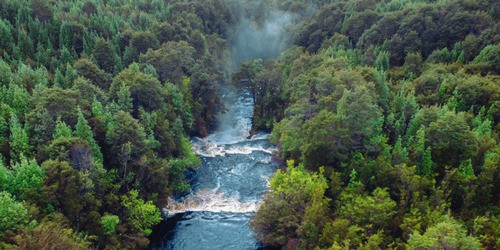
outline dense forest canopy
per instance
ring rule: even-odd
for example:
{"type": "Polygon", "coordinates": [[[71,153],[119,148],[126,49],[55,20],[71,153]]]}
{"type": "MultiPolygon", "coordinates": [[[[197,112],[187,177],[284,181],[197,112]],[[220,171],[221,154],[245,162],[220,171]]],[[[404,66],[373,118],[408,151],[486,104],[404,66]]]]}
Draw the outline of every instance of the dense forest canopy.
{"type": "Polygon", "coordinates": [[[333,1],[318,4],[315,12],[290,27],[288,40],[293,45],[276,60],[246,62],[234,76],[250,77],[256,102],[254,120],[255,129],[272,130],[271,140],[280,146],[280,158],[292,161],[271,180],[271,189],[252,224],[262,242],[269,246],[306,249],[383,248],[437,249],[456,249],[499,248],[500,168],[499,123],[500,91],[500,26],[499,1],[389,1],[359,0],[355,1],[333,1]]]}
{"type": "Polygon", "coordinates": [[[0,5],[0,199],[2,205],[0,209],[0,247],[73,249],[93,247],[138,248],[147,246],[152,227],[162,219],[160,211],[171,194],[189,191],[190,187],[184,177],[184,172],[199,165],[200,161],[191,151],[189,136],[206,135],[216,127],[216,115],[225,109],[220,98],[220,82],[228,78],[230,56],[226,40],[228,29],[237,21],[226,5],[220,1],[85,1],[1,0],[0,5]]]}
{"type": "Polygon", "coordinates": [[[41,248],[76,249],[99,248],[143,248],[149,244],[147,237],[159,221],[168,196],[191,190],[183,172],[199,165],[201,160],[192,153],[189,137],[207,135],[217,127],[217,115],[225,111],[220,92],[223,81],[251,90],[255,101],[254,130],[271,130],[271,140],[279,146],[279,157],[287,163],[270,182],[271,189],[251,223],[262,243],[268,246],[308,249],[371,248],[500,248],[500,2],[493,0],[330,0],[249,0],[72,0],[0,0],[0,248],[41,248]]]}

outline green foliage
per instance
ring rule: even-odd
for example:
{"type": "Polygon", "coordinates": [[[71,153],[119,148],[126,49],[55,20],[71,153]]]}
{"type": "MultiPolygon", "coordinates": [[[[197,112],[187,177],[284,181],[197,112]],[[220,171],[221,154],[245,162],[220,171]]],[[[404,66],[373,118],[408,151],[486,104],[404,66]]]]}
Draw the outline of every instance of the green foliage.
{"type": "Polygon", "coordinates": [[[487,64],[489,68],[493,70],[498,73],[500,70],[500,55],[499,57],[500,49],[500,45],[498,44],[496,45],[489,45],[485,47],[484,48],[474,60],[473,63],[478,63],[482,62],[487,64]]]}
{"type": "Polygon", "coordinates": [[[0,59],[0,70],[1,68],[0,75],[0,84],[3,86],[9,86],[9,84],[12,80],[13,76],[11,70],[11,68],[8,63],[7,64],[4,60],[0,59]]]}
{"type": "MultiPolygon", "coordinates": [[[[0,237],[2,237],[5,232],[8,231],[16,232],[16,230],[20,229],[28,225],[30,221],[30,216],[28,215],[28,211],[21,202],[16,202],[9,192],[2,191],[0,194],[0,218],[2,218],[0,225],[0,237]]],[[[35,225],[37,223],[34,221],[35,225]]]]}
{"type": "Polygon", "coordinates": [[[157,49],[159,45],[158,39],[150,32],[148,31],[139,31],[134,33],[130,41],[130,45],[134,47],[134,48],[138,53],[143,54],[147,52],[149,48],[153,49],[157,49]]]}
{"type": "Polygon", "coordinates": [[[83,190],[83,185],[81,177],[78,172],[65,161],[53,160],[48,160],[43,163],[42,166],[47,176],[47,180],[43,183],[47,206],[52,208],[68,217],[72,222],[79,219],[79,214],[82,209],[83,198],[78,193],[83,190]]]}
{"type": "Polygon", "coordinates": [[[153,205],[151,201],[145,203],[142,199],[138,199],[138,192],[135,190],[131,190],[128,195],[122,196],[122,204],[127,211],[127,220],[133,227],[133,229],[146,235],[147,236],[152,233],[151,227],[158,223],[162,220],[159,209],[153,205]]]}
{"type": "Polygon", "coordinates": [[[9,106],[13,109],[16,114],[17,115],[21,115],[25,113],[27,109],[29,101],[30,101],[31,97],[26,89],[24,89],[16,85],[11,84],[7,90],[5,94],[5,103],[9,104],[9,106]]]}
{"type": "Polygon", "coordinates": [[[101,38],[97,40],[94,46],[94,48],[93,55],[96,60],[99,67],[106,72],[111,73],[115,72],[116,70],[116,64],[118,63],[118,59],[116,54],[109,42],[101,38]]]}
{"type": "Polygon", "coordinates": [[[31,105],[32,109],[26,114],[26,119],[29,124],[37,124],[36,115],[39,110],[46,109],[51,118],[56,121],[59,116],[61,121],[71,126],[75,125],[78,117],[77,102],[80,99],[77,91],[70,89],[65,90],[58,88],[47,88],[43,86],[38,86],[34,91],[31,105]]]}
{"type": "Polygon", "coordinates": [[[70,64],[67,64],[65,71],[65,73],[64,84],[65,88],[69,88],[73,87],[73,85],[78,75],[77,74],[77,73],[70,64]]]}
{"type": "Polygon", "coordinates": [[[476,236],[482,243],[483,247],[492,249],[498,247],[500,244],[499,238],[498,238],[500,231],[500,227],[499,220],[498,216],[487,217],[485,216],[479,216],[474,219],[474,232],[476,236]]]}
{"type": "Polygon", "coordinates": [[[11,113],[10,126],[10,130],[11,134],[10,135],[11,159],[15,161],[19,161],[25,156],[29,157],[30,155],[31,146],[29,145],[29,141],[28,136],[25,130],[21,125],[17,117],[14,113],[11,113]]]}
{"type": "Polygon", "coordinates": [[[79,75],[84,77],[96,86],[104,90],[108,89],[111,82],[111,75],[100,69],[98,67],[96,64],[86,58],[82,58],[74,62],[73,67],[79,75]]]}
{"type": "Polygon", "coordinates": [[[54,79],[54,86],[61,88],[64,88],[65,84],[63,74],[62,76],[61,70],[60,72],[58,68],[56,71],[56,73],[54,79]]]}
{"type": "MultiPolygon", "coordinates": [[[[170,164],[170,170],[169,182],[174,192],[181,193],[188,192],[190,189],[189,183],[184,178],[184,173],[190,168],[192,169],[197,167],[201,164],[201,160],[196,156],[190,153],[188,156],[183,159],[179,159],[171,160],[169,166],[170,164]]],[[[189,142],[183,141],[184,145],[185,145],[189,142]]]]}
{"type": "Polygon", "coordinates": [[[466,234],[466,231],[461,224],[448,215],[446,215],[443,221],[428,228],[423,235],[416,233],[411,235],[408,241],[408,249],[428,249],[432,248],[441,249],[445,248],[460,249],[480,249],[481,245],[477,239],[466,234]]]}
{"type": "Polygon", "coordinates": [[[374,67],[378,70],[381,71],[385,71],[389,69],[390,65],[389,60],[390,60],[389,53],[384,51],[380,51],[374,63],[374,67]]]}
{"type": "Polygon", "coordinates": [[[91,243],[88,239],[82,238],[72,229],[68,227],[68,226],[61,214],[55,214],[52,219],[46,218],[42,220],[35,226],[30,229],[24,230],[19,234],[14,237],[16,246],[22,249],[48,249],[52,248],[59,249],[76,249],[80,250],[91,248],[91,243]]]}
{"type": "Polygon", "coordinates": [[[285,245],[290,238],[299,237],[311,243],[317,241],[327,217],[329,199],[325,197],[325,192],[328,186],[322,171],[318,174],[309,174],[302,165],[294,167],[294,161],[289,161],[288,164],[287,172],[282,172],[278,170],[275,176],[271,181],[271,192],[264,198],[265,202],[254,217],[251,226],[257,231],[259,238],[264,244],[269,245],[280,246],[285,245]]]}
{"type": "Polygon", "coordinates": [[[68,126],[65,122],[61,121],[60,117],[59,116],[56,122],[55,128],[53,136],[53,139],[57,139],[63,137],[68,137],[66,138],[72,137],[73,133],[73,132],[70,126],[68,126]]]}
{"type": "Polygon", "coordinates": [[[96,142],[93,137],[93,134],[91,128],[88,124],[88,122],[84,117],[82,112],[79,108],[79,114],[78,121],[75,127],[75,131],[74,135],[88,143],[92,152],[92,156],[94,161],[99,165],[103,163],[103,157],[99,146],[96,142]]]}
{"type": "Polygon", "coordinates": [[[375,101],[367,88],[357,88],[352,92],[345,90],[337,105],[337,113],[341,118],[341,119],[347,126],[349,128],[351,140],[353,144],[353,148],[356,149],[362,148],[369,151],[376,150],[380,139],[379,136],[382,127],[381,112],[380,108],[375,103],[375,101]]]}
{"type": "Polygon", "coordinates": [[[9,22],[2,19],[0,19],[0,48],[4,48],[6,49],[10,47],[13,43],[14,39],[13,35],[13,28],[11,24],[9,22]]]}
{"type": "Polygon", "coordinates": [[[117,104],[121,107],[119,108],[124,111],[129,113],[132,111],[133,105],[130,91],[130,87],[126,86],[127,85],[122,85],[119,91],[117,92],[118,100],[117,104]]]}
{"type": "Polygon", "coordinates": [[[116,226],[118,225],[120,221],[118,216],[114,215],[107,215],[102,217],[101,222],[104,232],[106,235],[114,234],[116,230],[116,226]]]}
{"type": "Polygon", "coordinates": [[[395,213],[396,202],[390,199],[389,194],[385,189],[378,188],[373,191],[372,195],[362,196],[355,196],[353,200],[350,200],[350,193],[341,199],[346,199],[345,204],[341,207],[339,212],[342,217],[350,220],[354,224],[362,226],[371,230],[388,229],[390,228],[390,219],[395,213]]]}
{"type": "Polygon", "coordinates": [[[32,198],[40,196],[41,188],[42,184],[45,179],[45,173],[35,160],[29,160],[25,158],[22,158],[19,163],[12,164],[12,170],[6,169],[4,166],[0,166],[4,181],[2,189],[8,191],[12,194],[16,196],[24,199],[28,198],[32,198]]]}
{"type": "Polygon", "coordinates": [[[475,177],[474,171],[472,167],[471,160],[469,159],[460,164],[459,169],[460,173],[462,174],[468,179],[472,177],[475,177]]]}
{"type": "MultiPolygon", "coordinates": [[[[344,183],[331,190],[332,200],[328,207],[331,216],[326,222],[317,222],[314,226],[322,229],[308,231],[310,236],[317,232],[319,236],[306,239],[270,225],[274,218],[282,218],[292,225],[300,224],[302,214],[298,213],[295,217],[278,216],[279,212],[271,211],[268,206],[278,211],[294,202],[284,196],[265,199],[263,207],[268,214],[267,232],[260,238],[270,237],[281,242],[269,240],[270,244],[282,247],[323,248],[411,248],[418,240],[408,245],[410,235],[423,234],[439,223],[444,211],[449,209],[457,220],[463,220],[466,225],[472,225],[472,218],[489,213],[496,213],[499,203],[493,198],[498,190],[496,169],[498,136],[497,101],[498,70],[494,67],[499,38],[490,31],[499,22],[486,10],[491,1],[471,4],[460,1],[381,1],[337,1],[319,4],[309,17],[292,26],[290,41],[301,47],[288,49],[277,62],[264,62],[257,74],[251,74],[249,62],[242,65],[236,79],[251,79],[256,90],[254,121],[254,127],[271,129],[271,141],[278,144],[281,160],[294,159],[309,170],[317,171],[324,165],[332,183],[344,183]],[[276,234],[289,235],[284,239],[276,234]]],[[[464,248],[480,248],[476,241],[466,237],[467,231],[463,230],[464,248]]],[[[494,244],[492,227],[488,227],[488,235],[484,239],[490,249],[494,244]]],[[[421,248],[446,248],[460,241],[453,239],[453,244],[426,245],[421,248]]],[[[439,239],[431,242],[446,242],[439,239]]]]}
{"type": "Polygon", "coordinates": [[[310,169],[317,169],[322,164],[333,164],[336,162],[344,160],[347,158],[348,151],[351,144],[348,131],[343,125],[338,117],[334,113],[324,110],[316,116],[304,124],[304,139],[300,149],[303,153],[304,157],[304,164],[310,169]],[[339,144],[344,146],[335,146],[335,144],[339,144]]]}
{"type": "Polygon", "coordinates": [[[165,100],[165,94],[159,81],[154,76],[139,71],[139,68],[137,64],[132,64],[126,69],[118,74],[114,79],[109,90],[111,97],[117,97],[118,103],[123,110],[130,113],[134,107],[136,111],[140,107],[144,108],[147,111],[152,111],[161,108],[162,104],[165,100]],[[134,102],[135,107],[132,106],[134,102]]]}
{"type": "Polygon", "coordinates": [[[228,79],[232,66],[230,50],[236,25],[245,16],[253,28],[268,27],[267,18],[277,13],[291,15],[294,22],[284,29],[286,40],[282,45],[293,45],[277,60],[256,60],[242,63],[231,79],[251,90],[255,103],[253,130],[271,130],[282,160],[293,159],[299,166],[280,172],[272,189],[281,189],[281,194],[270,193],[254,219],[255,227],[264,243],[293,248],[480,248],[479,243],[466,234],[471,233],[488,249],[498,249],[498,215],[500,184],[498,143],[500,131],[499,52],[499,1],[358,0],[340,1],[267,0],[241,6],[237,1],[161,1],[76,1],[6,0],[0,2],[0,184],[2,198],[20,215],[7,221],[11,229],[3,231],[1,248],[39,249],[137,248],[146,247],[149,230],[157,221],[158,212],[151,203],[162,204],[171,193],[190,191],[183,172],[202,163],[191,151],[189,136],[205,136],[217,127],[217,115],[225,111],[220,96],[220,83],[228,79]],[[443,212],[449,209],[454,218],[442,219],[443,212]],[[40,221],[37,225],[28,223],[32,217],[40,221]],[[455,221],[463,221],[467,231],[455,221]]]}
{"type": "Polygon", "coordinates": [[[109,145],[111,145],[111,152],[115,155],[120,155],[125,163],[128,160],[131,154],[137,155],[146,150],[146,134],[143,127],[139,124],[137,120],[133,118],[130,114],[123,111],[118,111],[113,117],[113,119],[108,126],[106,133],[106,140],[109,145]],[[124,149],[127,147],[131,148],[127,150],[124,149]]]}
{"type": "Polygon", "coordinates": [[[409,53],[405,58],[405,62],[403,66],[403,69],[407,72],[409,76],[416,76],[420,75],[422,67],[422,57],[420,53],[409,53]]]}
{"type": "Polygon", "coordinates": [[[431,148],[432,146],[432,159],[442,166],[446,162],[453,166],[458,166],[460,157],[467,157],[469,153],[474,152],[477,144],[476,138],[472,134],[469,126],[466,121],[465,115],[464,113],[446,112],[445,114],[429,124],[428,133],[426,133],[426,141],[432,139],[431,148]]]}
{"type": "Polygon", "coordinates": [[[160,81],[167,81],[177,83],[179,83],[183,75],[190,75],[189,71],[194,65],[194,55],[195,49],[185,41],[178,42],[168,42],[163,44],[159,50],[151,50],[140,57],[141,63],[149,64],[153,66],[158,74],[160,81]]]}
{"type": "Polygon", "coordinates": [[[421,173],[422,175],[431,176],[433,172],[432,171],[432,165],[433,163],[431,157],[431,147],[427,147],[422,156],[421,171],[421,173]]]}

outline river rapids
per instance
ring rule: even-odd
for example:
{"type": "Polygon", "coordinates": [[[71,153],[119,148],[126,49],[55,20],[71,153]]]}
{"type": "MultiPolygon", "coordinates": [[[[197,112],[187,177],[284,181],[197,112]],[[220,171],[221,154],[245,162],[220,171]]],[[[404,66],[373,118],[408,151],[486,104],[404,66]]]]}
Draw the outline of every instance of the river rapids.
{"type": "Polygon", "coordinates": [[[172,197],[164,211],[166,218],[150,237],[151,242],[150,249],[256,249],[263,248],[248,224],[261,203],[264,195],[269,187],[269,181],[280,164],[271,157],[277,148],[266,139],[269,134],[261,132],[249,138],[252,122],[254,105],[251,93],[247,90],[233,90],[225,89],[223,97],[228,109],[219,119],[219,125],[217,131],[205,138],[196,137],[191,140],[196,153],[202,160],[202,164],[198,170],[189,172],[186,176],[190,182],[192,189],[189,194],[181,197],[172,197]]]}

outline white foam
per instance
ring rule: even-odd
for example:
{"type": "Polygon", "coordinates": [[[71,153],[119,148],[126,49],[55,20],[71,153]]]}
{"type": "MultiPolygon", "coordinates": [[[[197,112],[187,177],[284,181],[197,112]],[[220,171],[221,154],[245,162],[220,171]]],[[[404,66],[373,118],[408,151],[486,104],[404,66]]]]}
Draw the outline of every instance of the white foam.
{"type": "Polygon", "coordinates": [[[252,136],[251,140],[261,140],[268,139],[266,138],[270,135],[267,133],[261,132],[252,136]]]}
{"type": "Polygon", "coordinates": [[[244,202],[239,201],[239,197],[237,196],[226,197],[224,193],[216,191],[206,190],[199,190],[193,195],[188,197],[184,200],[179,202],[175,202],[172,196],[168,200],[168,206],[164,208],[164,212],[168,217],[180,213],[200,211],[213,212],[222,212],[243,213],[256,212],[263,201],[256,200],[244,202]]]}
{"type": "Polygon", "coordinates": [[[256,147],[250,146],[245,146],[241,147],[232,147],[228,149],[226,149],[226,153],[231,154],[250,154],[254,151],[260,151],[272,154],[277,150],[275,149],[267,149],[261,146],[256,147]]]}
{"type": "MultiPolygon", "coordinates": [[[[207,157],[215,157],[220,156],[224,157],[228,154],[235,155],[249,155],[256,151],[268,153],[270,155],[259,162],[266,163],[270,163],[272,159],[271,155],[275,153],[276,149],[274,146],[269,147],[244,145],[247,144],[260,144],[254,141],[266,139],[268,134],[263,132],[259,133],[248,139],[252,125],[253,107],[253,99],[247,91],[243,95],[235,96],[236,93],[228,92],[225,97],[227,103],[232,103],[228,111],[219,117],[219,129],[205,138],[192,138],[193,149],[197,155],[207,157]]],[[[172,196],[168,200],[168,206],[162,210],[168,216],[172,216],[176,214],[194,211],[245,213],[253,212],[257,211],[262,201],[256,200],[241,202],[238,196],[234,196],[226,197],[226,194],[217,191],[221,184],[219,179],[217,182],[218,187],[214,190],[200,190],[190,195],[181,201],[176,201],[172,196]]],[[[236,166],[228,171],[234,174],[239,175],[243,169],[236,166]]],[[[267,182],[268,177],[263,177],[267,182]]],[[[251,156],[255,161],[255,157],[251,156]]]]}
{"type": "MultiPolygon", "coordinates": [[[[241,146],[231,146],[224,144],[220,145],[214,142],[197,138],[195,142],[193,142],[193,148],[197,155],[207,157],[226,156],[226,154],[243,154],[247,155],[250,154],[254,151],[260,151],[265,152],[269,154],[274,154],[277,150],[274,148],[265,148],[262,146],[247,146],[249,145],[241,146]],[[227,148],[225,147],[230,146],[227,148]]],[[[238,141],[238,143],[242,141],[238,141]]]]}

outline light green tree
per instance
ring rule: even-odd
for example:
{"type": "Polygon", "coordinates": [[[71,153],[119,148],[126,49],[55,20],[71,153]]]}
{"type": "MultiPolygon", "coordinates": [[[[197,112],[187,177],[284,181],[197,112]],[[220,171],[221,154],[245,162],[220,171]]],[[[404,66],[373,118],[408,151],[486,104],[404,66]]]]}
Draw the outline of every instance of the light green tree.
{"type": "Polygon", "coordinates": [[[145,202],[141,199],[138,199],[138,194],[137,190],[131,190],[128,195],[123,195],[121,204],[126,208],[127,212],[127,221],[133,226],[134,230],[143,233],[147,236],[152,232],[151,228],[155,225],[162,220],[160,211],[151,201],[145,202]]]}
{"type": "Polygon", "coordinates": [[[324,196],[325,192],[328,187],[326,179],[321,168],[319,174],[315,173],[311,174],[301,165],[294,167],[294,162],[291,160],[287,162],[288,167],[286,172],[278,170],[275,176],[271,181],[271,190],[265,198],[264,203],[254,217],[250,225],[256,230],[259,238],[265,245],[278,246],[282,246],[286,244],[289,239],[299,237],[309,244],[313,245],[318,239],[320,235],[328,217],[328,204],[331,200],[324,196]]]}
{"type": "Polygon", "coordinates": [[[30,216],[28,214],[28,210],[24,207],[23,203],[15,201],[9,192],[2,191],[0,194],[0,237],[8,230],[15,232],[18,229],[22,228],[28,224],[30,216]]]}
{"type": "Polygon", "coordinates": [[[116,230],[116,226],[119,224],[120,220],[118,216],[114,215],[106,215],[102,217],[101,222],[102,228],[103,226],[104,234],[108,235],[113,234],[114,234],[116,230]]]}
{"type": "Polygon", "coordinates": [[[58,117],[58,118],[56,122],[55,130],[53,135],[53,139],[61,138],[62,137],[71,137],[73,136],[73,132],[70,126],[68,125],[63,121],[61,121],[61,117],[58,117]]]}
{"type": "Polygon", "coordinates": [[[10,126],[10,130],[11,132],[10,137],[11,157],[14,162],[21,161],[22,155],[29,156],[31,152],[31,147],[29,144],[29,139],[27,134],[25,130],[20,123],[15,113],[11,113],[10,126]]]}
{"type": "Polygon", "coordinates": [[[467,235],[466,231],[463,226],[449,215],[445,215],[444,220],[428,228],[423,235],[418,233],[411,234],[407,244],[408,249],[481,249],[481,243],[474,237],[467,235]]]}
{"type": "Polygon", "coordinates": [[[130,87],[125,85],[122,85],[117,93],[118,99],[118,104],[121,110],[122,110],[129,113],[132,112],[133,106],[130,90],[130,87]]]}

